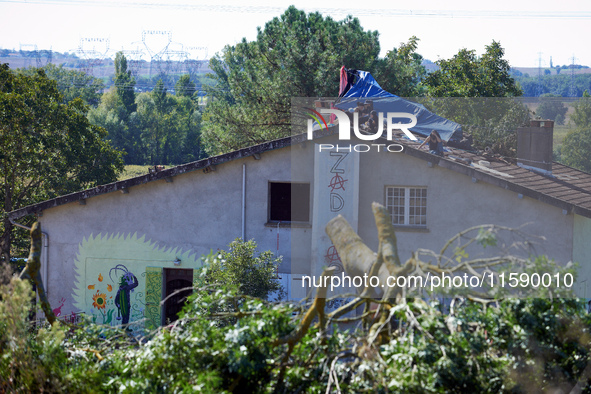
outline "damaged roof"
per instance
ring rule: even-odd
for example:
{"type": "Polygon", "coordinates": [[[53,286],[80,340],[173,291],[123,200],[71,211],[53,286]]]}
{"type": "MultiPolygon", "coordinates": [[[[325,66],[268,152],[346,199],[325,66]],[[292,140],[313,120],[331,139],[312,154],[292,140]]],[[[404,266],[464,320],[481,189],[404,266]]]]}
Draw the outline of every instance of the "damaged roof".
{"type": "Polygon", "coordinates": [[[475,180],[491,184],[557,207],[567,211],[564,213],[572,213],[591,218],[591,174],[556,162],[552,162],[552,169],[551,173],[538,172],[518,166],[515,159],[501,157],[497,155],[483,154],[482,155],[460,149],[446,148],[445,157],[436,156],[417,149],[419,142],[409,141],[405,144],[412,149],[406,149],[405,153],[428,160],[439,166],[470,176],[475,180]],[[430,159],[425,158],[424,154],[429,155],[430,159]]]}
{"type": "MultiPolygon", "coordinates": [[[[444,158],[418,149],[421,141],[412,141],[399,135],[396,142],[405,147],[403,153],[470,177],[474,180],[497,186],[562,209],[567,213],[571,212],[591,219],[591,174],[554,162],[552,164],[552,174],[545,174],[536,172],[517,166],[515,160],[485,154],[481,155],[456,148],[447,148],[444,158]]],[[[73,202],[80,201],[96,196],[117,191],[125,191],[131,187],[151,182],[165,180],[170,181],[174,176],[202,169],[205,173],[218,165],[238,159],[258,155],[265,152],[308,141],[305,133],[268,142],[164,170],[100,186],[48,200],[7,213],[9,218],[15,219],[32,214],[40,214],[43,210],[73,202]]],[[[336,134],[338,126],[315,132],[315,139],[336,134]]]]}

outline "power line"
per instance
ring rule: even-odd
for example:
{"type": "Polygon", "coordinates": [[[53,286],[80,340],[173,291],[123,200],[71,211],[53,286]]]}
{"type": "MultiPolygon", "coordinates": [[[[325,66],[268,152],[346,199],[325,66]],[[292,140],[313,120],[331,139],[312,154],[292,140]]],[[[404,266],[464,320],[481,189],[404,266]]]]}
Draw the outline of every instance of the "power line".
{"type": "MultiPolygon", "coordinates": [[[[340,14],[358,16],[381,16],[386,17],[399,16],[445,18],[481,18],[504,19],[508,18],[531,19],[545,18],[550,19],[591,19],[591,11],[544,11],[484,10],[420,10],[398,9],[383,9],[333,8],[320,7],[316,8],[302,7],[308,11],[317,11],[323,14],[340,14]]],[[[0,3],[58,5],[87,5],[119,8],[123,7],[162,8],[229,13],[281,14],[285,11],[286,7],[272,6],[228,5],[212,4],[194,4],[189,2],[141,1],[85,0],[0,0],[0,3]]]]}
{"type": "Polygon", "coordinates": [[[570,72],[570,81],[569,96],[573,97],[577,96],[577,93],[575,85],[575,76],[574,78],[575,71],[574,73],[575,68],[575,64],[578,59],[575,57],[574,52],[571,59],[570,72]]]}

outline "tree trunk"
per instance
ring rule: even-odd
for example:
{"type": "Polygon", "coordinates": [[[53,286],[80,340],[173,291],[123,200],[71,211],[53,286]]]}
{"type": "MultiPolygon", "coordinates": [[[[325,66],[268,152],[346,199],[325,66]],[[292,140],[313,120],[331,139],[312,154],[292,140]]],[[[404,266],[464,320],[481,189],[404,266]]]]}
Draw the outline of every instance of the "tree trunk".
{"type": "Polygon", "coordinates": [[[3,220],[3,230],[2,234],[0,238],[0,263],[6,263],[10,262],[11,254],[11,233],[13,228],[12,224],[6,216],[3,220]]]}
{"type": "MultiPolygon", "coordinates": [[[[4,216],[3,218],[3,231],[0,240],[0,263],[9,263],[11,256],[11,237],[13,226],[8,217],[4,216]]],[[[4,215],[8,212],[12,211],[13,208],[12,203],[12,190],[10,180],[6,174],[4,180],[5,184],[4,189],[5,196],[2,208],[4,212],[4,215]]],[[[6,171],[6,168],[3,169],[6,171]]]]}
{"type": "Polygon", "coordinates": [[[52,324],[57,320],[51,307],[47,297],[41,275],[42,234],[40,222],[35,222],[32,227],[30,232],[31,240],[31,247],[30,252],[25,269],[21,272],[20,277],[22,279],[31,279],[35,285],[42,309],[48,322],[52,324]]]}

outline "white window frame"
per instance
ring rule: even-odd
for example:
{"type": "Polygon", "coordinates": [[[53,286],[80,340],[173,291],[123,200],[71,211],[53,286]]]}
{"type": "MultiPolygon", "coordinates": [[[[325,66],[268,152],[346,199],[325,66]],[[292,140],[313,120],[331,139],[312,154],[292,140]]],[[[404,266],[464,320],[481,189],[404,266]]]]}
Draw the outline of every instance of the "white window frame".
{"type": "Polygon", "coordinates": [[[423,186],[385,186],[385,205],[391,217],[392,223],[395,226],[426,228],[427,226],[427,187],[423,186]],[[396,203],[400,201],[393,201],[396,199],[400,199],[400,196],[394,196],[395,189],[404,190],[404,195],[402,205],[396,203]],[[402,207],[404,210],[403,215],[394,215],[394,207],[402,207]],[[411,208],[419,209],[419,213],[410,214],[411,208]],[[417,200],[425,200],[423,205],[417,204],[417,200]],[[415,190],[415,197],[411,197],[411,190],[415,190]],[[421,190],[421,196],[417,197],[416,191],[421,190]],[[411,206],[411,199],[414,199],[413,204],[411,206]]]}

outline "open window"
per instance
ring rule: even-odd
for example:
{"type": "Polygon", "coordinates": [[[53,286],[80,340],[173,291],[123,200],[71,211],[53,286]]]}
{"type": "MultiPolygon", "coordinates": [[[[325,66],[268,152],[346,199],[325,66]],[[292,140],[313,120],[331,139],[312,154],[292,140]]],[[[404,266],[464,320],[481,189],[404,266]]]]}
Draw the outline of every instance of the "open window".
{"type": "Polygon", "coordinates": [[[269,182],[269,198],[268,207],[269,222],[310,222],[310,183],[282,182],[269,182]]]}

